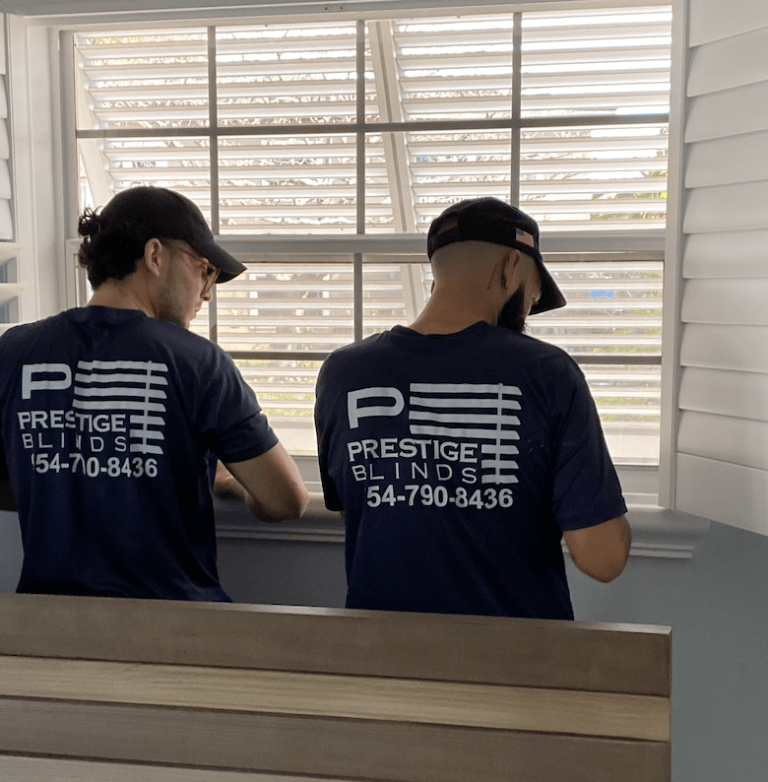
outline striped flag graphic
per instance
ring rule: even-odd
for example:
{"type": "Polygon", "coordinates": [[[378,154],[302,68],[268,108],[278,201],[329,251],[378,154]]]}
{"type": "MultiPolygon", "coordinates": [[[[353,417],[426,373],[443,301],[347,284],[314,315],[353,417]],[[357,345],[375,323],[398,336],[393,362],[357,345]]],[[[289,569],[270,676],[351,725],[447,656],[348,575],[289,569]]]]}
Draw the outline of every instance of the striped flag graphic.
{"type": "Polygon", "coordinates": [[[500,384],[488,384],[414,383],[410,385],[409,410],[410,432],[415,435],[427,435],[459,439],[481,440],[481,482],[485,484],[511,484],[519,482],[513,471],[519,468],[514,458],[519,452],[515,442],[520,439],[517,429],[521,421],[515,413],[522,409],[518,398],[522,395],[519,387],[500,384]]]}
{"type": "Polygon", "coordinates": [[[74,408],[86,411],[106,413],[116,412],[128,414],[129,423],[130,452],[148,454],[163,454],[162,448],[165,407],[167,380],[162,373],[168,373],[167,364],[148,361],[79,361],[74,384],[74,408]]]}

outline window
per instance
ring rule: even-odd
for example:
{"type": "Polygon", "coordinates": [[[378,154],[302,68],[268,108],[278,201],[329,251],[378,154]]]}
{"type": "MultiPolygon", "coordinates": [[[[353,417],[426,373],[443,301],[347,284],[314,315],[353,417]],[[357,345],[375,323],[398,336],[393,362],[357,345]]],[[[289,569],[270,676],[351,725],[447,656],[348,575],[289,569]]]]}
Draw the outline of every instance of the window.
{"type": "Polygon", "coordinates": [[[167,185],[195,199],[226,247],[250,266],[245,274],[224,286],[192,326],[231,352],[286,446],[296,454],[315,451],[312,414],[315,376],[324,356],[336,347],[413,318],[429,296],[429,269],[424,251],[428,224],[449,202],[489,194],[516,203],[539,221],[545,259],[569,301],[569,307],[529,319],[529,333],[569,350],[583,367],[597,402],[614,459],[619,462],[658,463],[661,344],[661,295],[666,196],[671,10],[666,7],[614,7],[609,9],[481,13],[480,5],[459,15],[395,19],[368,18],[309,24],[295,21],[158,29],[93,28],[68,35],[63,57],[68,58],[79,170],[80,207],[103,205],[115,192],[137,184],[167,185]]]}

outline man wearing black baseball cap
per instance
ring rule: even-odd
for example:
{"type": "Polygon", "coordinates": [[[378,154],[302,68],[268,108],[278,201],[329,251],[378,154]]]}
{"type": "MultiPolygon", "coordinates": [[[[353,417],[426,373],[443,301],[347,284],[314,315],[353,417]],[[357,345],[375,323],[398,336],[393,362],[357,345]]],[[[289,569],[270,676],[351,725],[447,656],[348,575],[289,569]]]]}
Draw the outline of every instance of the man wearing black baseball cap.
{"type": "Polygon", "coordinates": [[[217,459],[226,465],[219,488],[242,497],[257,518],[273,520],[301,517],[309,498],[295,465],[268,424],[253,393],[222,349],[187,330],[196,312],[211,296],[212,286],[238,276],[246,267],[217,244],[199,208],[188,198],[165,188],[137,187],[117,194],[100,212],[85,211],[78,227],[83,238],[79,256],[95,292],[88,306],[7,331],[0,341],[0,508],[18,509],[24,550],[19,592],[216,601],[230,600],[218,579],[212,489],[217,459]]]}
{"type": "Polygon", "coordinates": [[[432,295],[415,321],[335,351],[323,364],[317,383],[316,421],[321,475],[327,508],[343,512],[346,522],[347,607],[357,608],[573,619],[561,545],[563,537],[577,567],[599,581],[610,581],[623,571],[631,542],[625,504],[587,384],[577,365],[563,350],[523,334],[527,315],[565,306],[565,299],[541,257],[537,222],[520,210],[492,197],[453,203],[432,222],[426,242],[434,279],[432,295]]]}

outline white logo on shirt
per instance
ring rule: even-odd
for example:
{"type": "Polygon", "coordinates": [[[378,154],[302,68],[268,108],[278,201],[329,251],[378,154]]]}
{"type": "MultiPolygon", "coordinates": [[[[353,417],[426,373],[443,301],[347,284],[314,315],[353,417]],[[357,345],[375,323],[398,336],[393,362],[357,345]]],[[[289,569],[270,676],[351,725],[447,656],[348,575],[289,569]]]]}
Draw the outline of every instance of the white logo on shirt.
{"type": "Polygon", "coordinates": [[[455,451],[460,462],[475,462],[474,453],[479,449],[481,455],[479,480],[484,484],[513,484],[519,482],[516,476],[518,448],[514,443],[520,439],[518,431],[520,420],[516,413],[522,409],[518,399],[522,393],[518,387],[503,384],[435,383],[411,383],[407,406],[399,389],[392,387],[371,387],[347,393],[347,407],[350,429],[358,428],[363,417],[395,417],[406,411],[411,437],[398,442],[386,437],[378,441],[368,439],[347,443],[351,462],[361,458],[412,458],[417,452],[424,456],[429,452],[437,459],[455,451]],[[373,404],[362,405],[363,400],[376,400],[373,404]]]}
{"type": "Polygon", "coordinates": [[[148,442],[163,440],[165,435],[157,427],[164,426],[165,401],[168,397],[163,389],[168,383],[166,378],[154,373],[168,373],[167,364],[152,362],[122,361],[80,361],[75,379],[73,408],[86,411],[129,411],[130,452],[163,454],[162,446],[148,442]]]}

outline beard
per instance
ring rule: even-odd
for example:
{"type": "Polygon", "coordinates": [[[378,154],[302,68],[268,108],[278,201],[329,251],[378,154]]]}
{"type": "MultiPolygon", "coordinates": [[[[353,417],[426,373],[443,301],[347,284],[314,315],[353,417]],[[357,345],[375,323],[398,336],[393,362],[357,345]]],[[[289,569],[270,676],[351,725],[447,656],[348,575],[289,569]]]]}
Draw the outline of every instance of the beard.
{"type": "Polygon", "coordinates": [[[157,318],[177,324],[184,328],[188,328],[188,324],[185,320],[183,309],[180,305],[177,297],[170,286],[166,286],[166,288],[161,291],[157,306],[157,318]]]}
{"type": "Polygon", "coordinates": [[[527,314],[524,312],[525,302],[525,294],[523,286],[520,286],[508,300],[499,314],[496,325],[520,333],[524,333],[527,314]]]}

